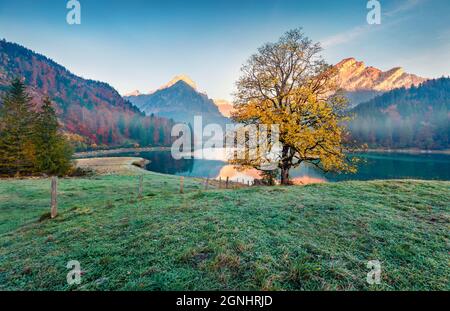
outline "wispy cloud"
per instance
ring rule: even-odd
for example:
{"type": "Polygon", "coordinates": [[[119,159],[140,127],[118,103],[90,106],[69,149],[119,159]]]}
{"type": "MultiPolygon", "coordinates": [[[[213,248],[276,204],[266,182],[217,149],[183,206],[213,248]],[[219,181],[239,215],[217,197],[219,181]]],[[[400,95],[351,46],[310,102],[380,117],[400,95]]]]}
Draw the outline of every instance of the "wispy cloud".
{"type": "Polygon", "coordinates": [[[362,36],[366,35],[372,30],[369,24],[361,26],[358,26],[347,31],[339,33],[335,35],[329,37],[321,41],[321,44],[323,48],[328,48],[346,43],[350,42],[362,36]]]}
{"type": "Polygon", "coordinates": [[[402,13],[410,10],[427,0],[406,0],[389,11],[383,13],[382,10],[382,16],[387,17],[392,20],[388,22],[384,22],[380,25],[372,25],[366,24],[358,26],[348,30],[323,39],[321,42],[323,48],[328,48],[351,42],[359,38],[364,36],[368,36],[371,32],[378,31],[382,30],[382,29],[397,23],[404,19],[397,19],[393,22],[392,18],[400,13],[402,13]]]}
{"type": "Polygon", "coordinates": [[[411,10],[412,9],[426,1],[427,0],[407,0],[402,3],[389,11],[383,13],[381,14],[388,17],[392,17],[400,13],[411,10]]]}

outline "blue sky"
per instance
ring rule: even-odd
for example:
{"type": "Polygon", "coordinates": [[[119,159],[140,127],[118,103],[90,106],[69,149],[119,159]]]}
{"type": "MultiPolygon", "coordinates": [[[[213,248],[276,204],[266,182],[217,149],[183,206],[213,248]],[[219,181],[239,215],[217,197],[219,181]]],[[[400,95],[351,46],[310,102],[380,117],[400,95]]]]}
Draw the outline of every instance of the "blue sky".
{"type": "Polygon", "coordinates": [[[182,1],[126,0],[81,0],[82,25],[67,25],[66,20],[66,0],[0,0],[0,37],[23,45],[47,56],[83,77],[108,82],[122,93],[137,89],[144,93],[156,89],[178,74],[187,74],[212,98],[232,99],[231,95],[242,63],[264,43],[276,40],[287,30],[301,26],[310,38],[323,44],[325,60],[333,64],[344,58],[353,57],[384,70],[399,66],[404,67],[406,71],[427,77],[437,77],[450,74],[450,0],[381,0],[382,16],[382,25],[370,25],[366,23],[367,0],[343,0],[339,1],[321,0],[308,1],[298,0],[186,0],[182,1]]]}

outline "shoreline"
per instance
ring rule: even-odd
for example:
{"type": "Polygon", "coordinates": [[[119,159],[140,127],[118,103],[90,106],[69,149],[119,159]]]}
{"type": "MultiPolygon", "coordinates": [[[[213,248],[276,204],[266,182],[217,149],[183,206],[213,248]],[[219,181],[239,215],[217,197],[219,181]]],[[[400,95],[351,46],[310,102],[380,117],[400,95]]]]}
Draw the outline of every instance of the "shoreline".
{"type": "MultiPolygon", "coordinates": [[[[108,150],[101,150],[81,152],[74,153],[73,158],[75,159],[94,158],[99,156],[119,154],[122,153],[139,153],[144,152],[169,151],[172,149],[169,147],[145,147],[143,148],[123,148],[108,150]]],[[[410,149],[369,149],[365,150],[357,150],[352,153],[393,153],[416,154],[441,154],[450,155],[450,149],[438,150],[411,149],[410,149]]]]}
{"type": "Polygon", "coordinates": [[[137,157],[106,157],[102,158],[94,158],[78,159],[74,160],[75,166],[82,169],[89,169],[100,175],[117,174],[121,174],[140,173],[149,172],[145,169],[145,165],[149,163],[149,161],[143,158],[137,157]]]}
{"type": "Polygon", "coordinates": [[[360,152],[363,153],[365,152],[370,153],[395,153],[416,154],[441,154],[450,155],[450,149],[438,150],[434,150],[414,149],[368,149],[366,150],[359,150],[355,152],[358,153],[360,152]]]}
{"type": "Polygon", "coordinates": [[[169,151],[172,149],[169,147],[146,147],[142,148],[122,148],[106,150],[87,151],[83,152],[77,152],[73,154],[73,159],[92,158],[101,155],[111,155],[121,153],[137,153],[144,152],[165,151],[169,151]]]}

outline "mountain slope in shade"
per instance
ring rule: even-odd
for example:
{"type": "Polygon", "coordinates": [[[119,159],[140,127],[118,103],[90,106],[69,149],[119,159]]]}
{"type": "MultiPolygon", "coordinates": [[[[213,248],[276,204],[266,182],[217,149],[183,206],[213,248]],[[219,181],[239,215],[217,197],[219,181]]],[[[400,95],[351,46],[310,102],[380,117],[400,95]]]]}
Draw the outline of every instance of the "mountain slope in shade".
{"type": "Polygon", "coordinates": [[[28,91],[37,105],[41,104],[44,96],[48,95],[55,104],[59,119],[65,131],[71,133],[81,135],[87,144],[96,144],[115,145],[140,141],[143,135],[143,128],[156,128],[155,132],[162,132],[164,137],[145,138],[147,142],[170,143],[170,134],[171,124],[169,120],[154,118],[147,118],[135,107],[129,102],[123,99],[115,89],[105,83],[81,78],[71,73],[67,69],[44,56],[36,53],[19,45],[2,40],[0,44],[0,94],[9,87],[11,80],[17,77],[22,78],[27,86],[28,91]]]}
{"type": "Polygon", "coordinates": [[[450,149],[450,78],[442,78],[435,80],[430,80],[423,83],[418,87],[413,86],[409,89],[403,88],[395,89],[358,106],[352,110],[355,116],[354,120],[348,125],[353,138],[362,143],[367,143],[370,147],[397,148],[442,149],[450,149]]]}
{"type": "Polygon", "coordinates": [[[218,108],[208,96],[199,92],[193,87],[194,83],[188,83],[179,76],[175,78],[164,87],[153,93],[144,95],[124,97],[148,115],[153,115],[172,119],[178,122],[193,123],[194,116],[202,116],[204,125],[210,123],[225,124],[229,121],[220,112],[218,108]]]}
{"type": "Polygon", "coordinates": [[[382,70],[370,66],[366,66],[364,63],[353,58],[347,58],[335,65],[338,70],[338,76],[340,87],[346,91],[352,105],[353,106],[371,99],[388,91],[402,87],[409,88],[412,86],[418,86],[427,80],[426,79],[413,74],[405,73],[403,69],[399,67],[383,72],[382,70]]]}

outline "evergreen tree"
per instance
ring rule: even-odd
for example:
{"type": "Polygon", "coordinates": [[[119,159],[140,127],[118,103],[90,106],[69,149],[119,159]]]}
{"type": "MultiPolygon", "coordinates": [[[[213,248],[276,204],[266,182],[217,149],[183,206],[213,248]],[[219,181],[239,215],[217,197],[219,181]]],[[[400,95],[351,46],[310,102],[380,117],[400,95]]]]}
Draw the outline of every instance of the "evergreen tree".
{"type": "Polygon", "coordinates": [[[34,169],[34,146],[32,142],[33,130],[33,126],[36,116],[32,108],[31,99],[25,90],[25,86],[20,79],[16,79],[12,82],[11,87],[2,100],[3,104],[0,109],[0,175],[29,175],[33,173],[34,169]]]}
{"type": "Polygon", "coordinates": [[[153,120],[151,124],[150,122],[148,133],[148,137],[149,141],[148,145],[151,146],[155,145],[154,135],[155,131],[155,128],[153,124],[153,120]]]}
{"type": "Polygon", "coordinates": [[[159,129],[159,145],[163,146],[165,143],[165,138],[164,127],[161,125],[159,129]]]}
{"type": "Polygon", "coordinates": [[[113,143],[114,139],[113,129],[111,128],[110,127],[108,134],[108,144],[111,145],[113,143]]]}
{"type": "Polygon", "coordinates": [[[140,145],[142,146],[146,146],[146,135],[147,135],[145,127],[142,123],[139,123],[138,126],[138,140],[140,145]]]}
{"type": "Polygon", "coordinates": [[[126,124],[125,119],[123,115],[120,115],[118,121],[118,126],[119,132],[121,135],[125,135],[126,133],[126,124]]]}
{"type": "Polygon", "coordinates": [[[46,98],[37,118],[34,131],[34,140],[36,157],[35,158],[35,164],[37,172],[44,173],[51,175],[65,175],[71,167],[71,158],[73,151],[69,143],[63,135],[58,132],[59,126],[55,110],[52,105],[49,98],[46,98]]]}

